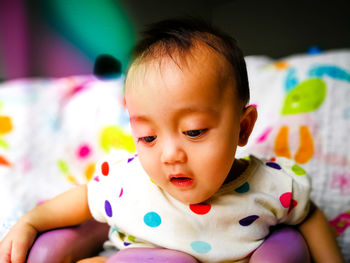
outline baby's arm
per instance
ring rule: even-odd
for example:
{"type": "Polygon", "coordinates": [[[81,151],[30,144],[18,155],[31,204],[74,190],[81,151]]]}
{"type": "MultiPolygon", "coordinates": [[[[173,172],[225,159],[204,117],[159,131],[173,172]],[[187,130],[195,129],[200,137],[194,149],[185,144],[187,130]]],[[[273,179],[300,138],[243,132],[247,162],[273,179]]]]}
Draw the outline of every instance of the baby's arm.
{"type": "Polygon", "coordinates": [[[345,262],[342,256],[333,233],[323,212],[312,203],[311,202],[311,207],[310,212],[307,218],[300,224],[299,228],[305,239],[309,247],[311,255],[315,263],[325,262],[340,263],[345,262]]]}
{"type": "Polygon", "coordinates": [[[81,185],[62,194],[48,201],[25,214],[14,226],[0,243],[0,262],[3,263],[20,263],[24,262],[28,251],[32,245],[38,232],[42,232],[48,230],[61,227],[76,225],[92,218],[88,205],[87,194],[87,185],[81,185]]]}

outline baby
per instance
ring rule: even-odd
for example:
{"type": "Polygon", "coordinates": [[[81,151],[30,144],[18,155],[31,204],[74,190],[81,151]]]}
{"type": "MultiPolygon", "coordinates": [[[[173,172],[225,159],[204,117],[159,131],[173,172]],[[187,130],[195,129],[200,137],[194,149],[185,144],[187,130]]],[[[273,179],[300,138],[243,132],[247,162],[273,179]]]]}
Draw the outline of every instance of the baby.
{"type": "MultiPolygon", "coordinates": [[[[137,151],[137,155],[113,153],[97,164],[96,175],[88,185],[81,185],[47,202],[24,215],[0,244],[0,262],[23,262],[38,232],[60,227],[76,225],[93,218],[110,225],[110,243],[120,251],[116,255],[143,248],[166,248],[173,251],[180,258],[186,255],[201,262],[249,262],[269,234],[269,227],[279,224],[297,225],[308,245],[314,262],[343,262],[342,257],[322,212],[309,201],[310,181],[304,170],[286,158],[262,160],[252,156],[242,159],[235,159],[236,148],[246,144],[254,126],[257,116],[256,107],[247,106],[249,99],[248,81],[244,57],[235,40],[203,22],[183,20],[168,20],[156,24],[147,31],[145,37],[135,49],[135,58],[128,71],[125,84],[125,98],[137,151]]],[[[96,258],[82,262],[97,262],[96,258]]],[[[133,262],[131,258],[125,262],[133,262]]]]}

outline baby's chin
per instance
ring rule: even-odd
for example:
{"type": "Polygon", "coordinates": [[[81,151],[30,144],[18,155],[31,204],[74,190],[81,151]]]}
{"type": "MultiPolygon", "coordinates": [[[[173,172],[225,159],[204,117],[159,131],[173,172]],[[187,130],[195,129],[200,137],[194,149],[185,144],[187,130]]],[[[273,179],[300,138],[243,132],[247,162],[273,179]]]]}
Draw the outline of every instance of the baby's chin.
{"type": "Polygon", "coordinates": [[[182,203],[186,205],[190,205],[197,204],[206,203],[210,196],[206,197],[207,196],[197,196],[199,195],[192,196],[184,194],[182,195],[175,194],[169,193],[173,198],[182,203]]]}

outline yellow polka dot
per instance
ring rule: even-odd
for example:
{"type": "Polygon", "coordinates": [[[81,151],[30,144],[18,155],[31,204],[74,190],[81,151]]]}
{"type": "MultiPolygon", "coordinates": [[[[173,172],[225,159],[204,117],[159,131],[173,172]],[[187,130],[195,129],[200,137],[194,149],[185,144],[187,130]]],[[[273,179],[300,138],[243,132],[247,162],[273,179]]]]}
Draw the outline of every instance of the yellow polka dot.
{"type": "Polygon", "coordinates": [[[4,134],[8,133],[12,131],[13,127],[11,119],[7,116],[0,116],[0,134],[4,134]]]}
{"type": "Polygon", "coordinates": [[[86,167],[85,172],[85,177],[87,181],[90,181],[92,178],[95,171],[95,164],[93,163],[91,164],[90,164],[86,167]]]}
{"type": "Polygon", "coordinates": [[[274,147],[274,151],[276,155],[277,156],[289,158],[291,158],[291,154],[290,152],[288,140],[289,128],[286,126],[282,126],[278,132],[277,136],[276,137],[274,147]]]}
{"type": "Polygon", "coordinates": [[[73,175],[69,174],[65,174],[66,179],[70,182],[74,184],[77,184],[77,182],[73,175]]]}
{"type": "Polygon", "coordinates": [[[290,67],[289,63],[285,61],[278,61],[280,62],[276,62],[274,65],[277,70],[282,70],[286,69],[290,67]]]}

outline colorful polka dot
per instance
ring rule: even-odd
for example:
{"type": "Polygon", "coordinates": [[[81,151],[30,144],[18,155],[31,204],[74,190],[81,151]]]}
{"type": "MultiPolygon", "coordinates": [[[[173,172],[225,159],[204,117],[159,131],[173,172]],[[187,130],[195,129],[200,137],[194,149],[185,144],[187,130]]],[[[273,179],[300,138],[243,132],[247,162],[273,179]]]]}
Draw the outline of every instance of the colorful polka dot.
{"type": "Polygon", "coordinates": [[[134,161],[134,157],[128,158],[128,162],[127,160],[128,163],[132,161],[133,159],[134,161]]]}
{"type": "Polygon", "coordinates": [[[11,166],[11,163],[4,157],[0,155],[0,165],[9,166],[11,166]]]}
{"type": "Polygon", "coordinates": [[[108,217],[112,217],[113,213],[112,212],[112,208],[110,203],[107,199],[105,202],[105,210],[106,214],[108,217]]]}
{"type": "Polygon", "coordinates": [[[78,154],[77,152],[79,158],[83,158],[81,159],[88,157],[91,152],[91,150],[89,146],[90,145],[85,144],[83,145],[81,145],[78,150],[78,154]]]}
{"type": "Polygon", "coordinates": [[[199,203],[201,204],[192,204],[189,206],[191,211],[195,213],[195,214],[202,215],[207,214],[211,209],[211,205],[209,204],[203,203],[199,203]]]}
{"type": "Polygon", "coordinates": [[[256,140],[257,143],[261,143],[267,140],[267,139],[269,135],[273,129],[273,127],[269,127],[265,129],[265,130],[256,140]]]}
{"type": "Polygon", "coordinates": [[[121,188],[119,196],[119,199],[123,194],[123,188],[121,188]]]}
{"type": "Polygon", "coordinates": [[[147,226],[152,227],[158,227],[161,223],[161,217],[155,212],[151,212],[147,213],[144,217],[144,222],[147,226]]]}
{"type": "Polygon", "coordinates": [[[69,172],[69,166],[67,162],[63,160],[58,160],[58,163],[57,163],[61,172],[64,174],[70,173],[69,172]]]}
{"type": "Polygon", "coordinates": [[[104,176],[107,176],[109,173],[109,166],[108,162],[103,162],[105,163],[102,163],[101,167],[101,171],[104,176]]]}
{"type": "Polygon", "coordinates": [[[248,192],[250,190],[250,186],[248,182],[246,182],[239,187],[235,189],[235,192],[240,193],[240,194],[248,192]]]}
{"type": "Polygon", "coordinates": [[[272,168],[280,170],[281,168],[282,167],[278,164],[274,162],[267,162],[266,165],[272,168]]]}
{"type": "Polygon", "coordinates": [[[305,175],[306,173],[306,172],[303,168],[296,164],[294,164],[291,169],[292,169],[293,172],[297,175],[305,175]]]}
{"type": "Polygon", "coordinates": [[[137,238],[131,235],[129,235],[128,238],[129,241],[134,242],[135,242],[136,239],[137,238]]]}
{"type": "Polygon", "coordinates": [[[89,181],[90,181],[94,174],[95,170],[95,164],[93,163],[89,164],[86,167],[84,172],[86,180],[89,181]]]}
{"type": "Polygon", "coordinates": [[[292,193],[291,192],[287,192],[283,194],[282,194],[279,199],[280,199],[280,201],[283,207],[285,208],[289,208],[291,204],[292,197],[292,193]]]}
{"type": "Polygon", "coordinates": [[[248,226],[252,224],[253,222],[259,218],[260,217],[256,215],[253,215],[246,217],[240,220],[239,223],[240,225],[244,226],[248,226]]]}
{"type": "Polygon", "coordinates": [[[191,246],[194,251],[198,253],[203,254],[208,253],[211,249],[211,245],[209,243],[202,241],[195,241],[191,243],[191,246]]]}
{"type": "Polygon", "coordinates": [[[94,181],[99,182],[100,180],[99,181],[99,176],[95,176],[93,179],[94,181]]]}
{"type": "Polygon", "coordinates": [[[280,196],[280,201],[283,207],[285,208],[289,208],[288,213],[290,213],[294,207],[295,208],[297,205],[297,201],[293,199],[292,198],[292,193],[290,192],[286,192],[280,196]]]}
{"type": "Polygon", "coordinates": [[[6,116],[4,116],[0,115],[0,134],[3,135],[11,132],[13,128],[12,122],[10,117],[6,116]]]}
{"type": "Polygon", "coordinates": [[[132,243],[126,242],[122,243],[125,245],[123,246],[128,246],[132,243]]]}

